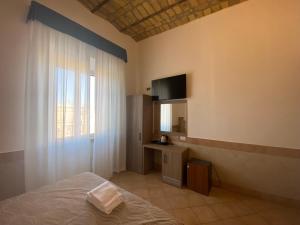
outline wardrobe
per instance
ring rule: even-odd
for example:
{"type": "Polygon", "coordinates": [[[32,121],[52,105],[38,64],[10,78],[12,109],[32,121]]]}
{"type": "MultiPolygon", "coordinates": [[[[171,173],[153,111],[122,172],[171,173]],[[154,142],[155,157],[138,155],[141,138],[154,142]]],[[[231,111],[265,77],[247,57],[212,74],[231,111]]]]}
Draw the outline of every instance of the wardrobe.
{"type": "Polygon", "coordinates": [[[126,107],[127,111],[127,131],[126,162],[127,170],[136,172],[143,173],[143,144],[150,143],[152,139],[153,121],[153,114],[152,97],[147,95],[131,95],[127,97],[126,107]]]}

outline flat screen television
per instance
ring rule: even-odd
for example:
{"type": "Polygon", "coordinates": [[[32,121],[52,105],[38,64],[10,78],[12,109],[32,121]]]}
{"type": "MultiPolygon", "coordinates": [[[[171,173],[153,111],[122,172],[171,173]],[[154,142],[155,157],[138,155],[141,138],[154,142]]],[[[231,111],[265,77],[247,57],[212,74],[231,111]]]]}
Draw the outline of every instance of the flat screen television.
{"type": "Polygon", "coordinates": [[[152,95],[153,100],[165,100],[182,99],[186,98],[186,74],[182,74],[176,76],[168,77],[152,81],[152,95]]]}

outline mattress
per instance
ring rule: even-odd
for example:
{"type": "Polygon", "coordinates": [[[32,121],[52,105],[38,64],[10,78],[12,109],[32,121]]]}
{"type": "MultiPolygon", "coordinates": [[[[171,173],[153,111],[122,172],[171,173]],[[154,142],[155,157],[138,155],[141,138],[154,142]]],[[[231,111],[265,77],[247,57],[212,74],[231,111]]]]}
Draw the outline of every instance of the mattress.
{"type": "Polygon", "coordinates": [[[0,224],[3,225],[54,225],[65,225],[69,224],[76,225],[133,225],[137,224],[150,225],[175,225],[179,224],[176,220],[164,211],[154,206],[150,203],[135,195],[120,188],[125,200],[122,204],[117,207],[109,216],[103,213],[86,201],[86,193],[106,180],[92,173],[87,172],[75,176],[71,178],[60,181],[53,185],[45,186],[34,191],[23,194],[0,202],[0,224]]]}

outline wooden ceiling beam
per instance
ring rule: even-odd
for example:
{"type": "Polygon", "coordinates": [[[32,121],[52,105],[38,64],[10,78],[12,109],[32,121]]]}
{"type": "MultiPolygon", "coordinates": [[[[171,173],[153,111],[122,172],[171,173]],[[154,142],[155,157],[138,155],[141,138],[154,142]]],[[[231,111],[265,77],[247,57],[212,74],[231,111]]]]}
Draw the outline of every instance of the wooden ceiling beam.
{"type": "Polygon", "coordinates": [[[87,0],[76,0],[79,1],[93,13],[105,19],[111,23],[120,31],[130,36],[138,41],[173,28],[191,21],[218,11],[246,1],[248,0],[170,0],[146,0],[87,0]],[[109,5],[109,9],[105,10],[108,7],[109,5]],[[166,4],[162,4],[163,1],[166,4]]]}
{"type": "Polygon", "coordinates": [[[91,10],[92,13],[94,13],[100,9],[102,7],[110,1],[108,0],[104,0],[101,2],[96,6],[92,9],[91,10]]]}
{"type": "Polygon", "coordinates": [[[133,23],[126,27],[121,29],[120,31],[123,32],[147,20],[151,18],[168,10],[174,7],[175,7],[175,6],[187,1],[188,0],[180,0],[176,2],[163,8],[156,12],[147,16],[140,20],[134,23],[133,23]]]}

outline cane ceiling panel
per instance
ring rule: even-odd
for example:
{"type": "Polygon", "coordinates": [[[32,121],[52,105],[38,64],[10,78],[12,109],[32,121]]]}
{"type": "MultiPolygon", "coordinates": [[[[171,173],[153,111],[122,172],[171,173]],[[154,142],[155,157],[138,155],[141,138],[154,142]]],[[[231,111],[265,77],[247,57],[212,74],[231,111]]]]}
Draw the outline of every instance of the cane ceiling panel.
{"type": "Polygon", "coordinates": [[[107,20],[111,23],[121,32],[131,36],[134,40],[138,41],[184,24],[196,19],[210,14],[245,1],[246,0],[78,0],[93,13],[107,20]]]}

